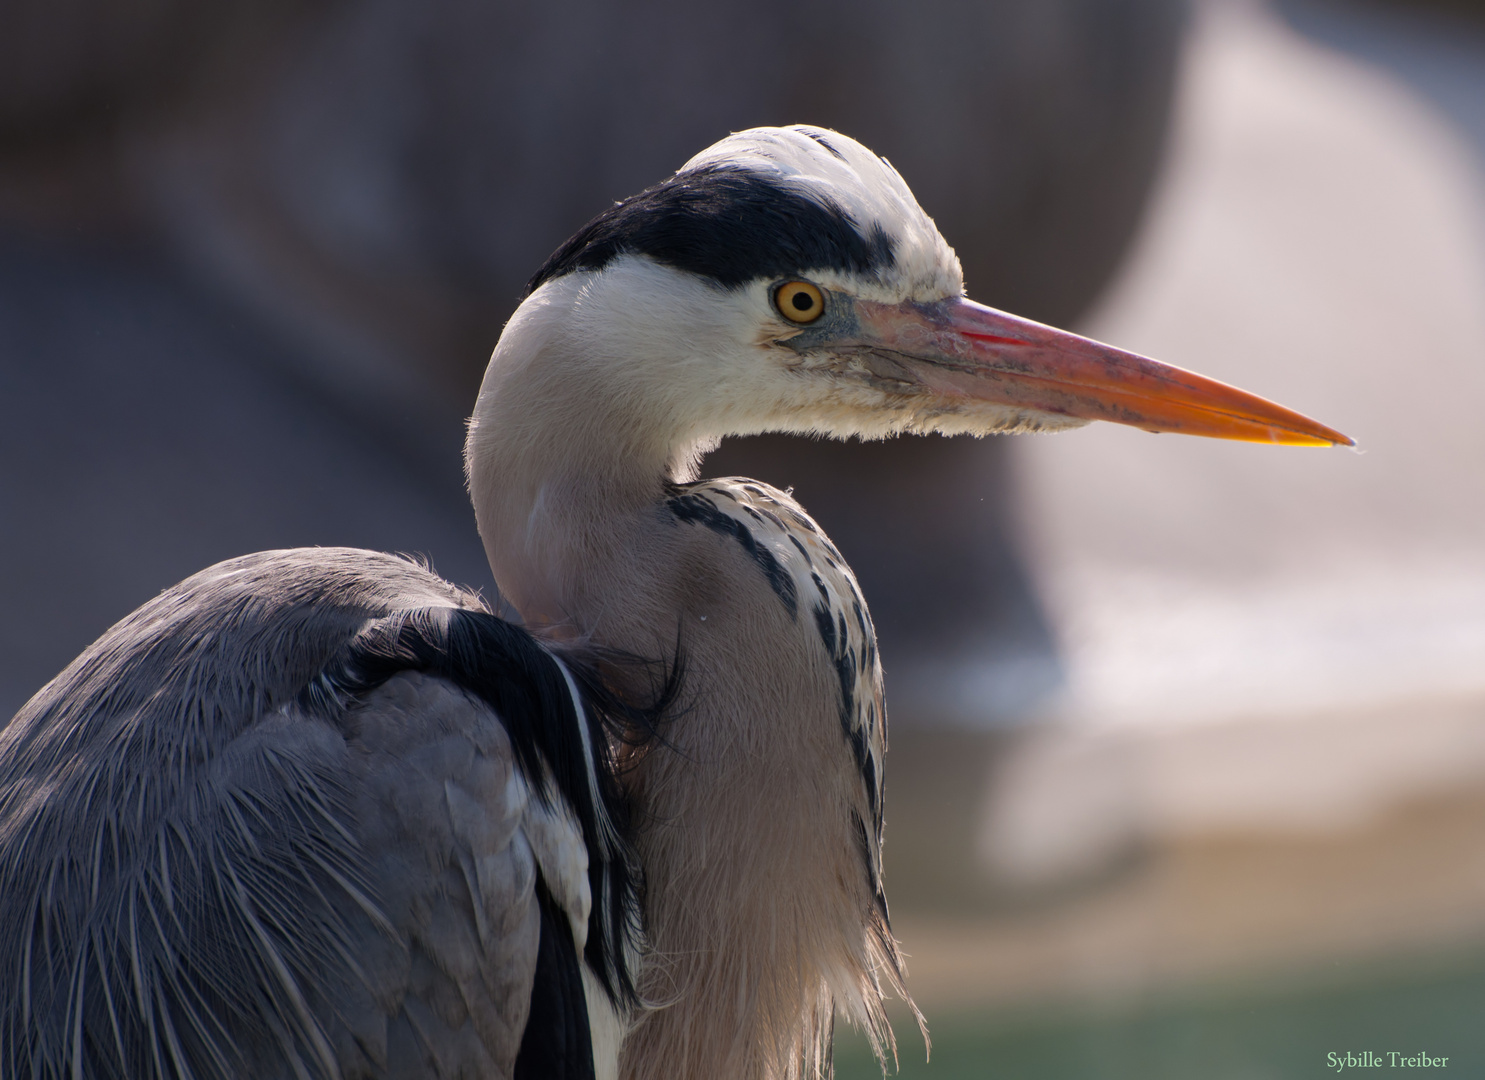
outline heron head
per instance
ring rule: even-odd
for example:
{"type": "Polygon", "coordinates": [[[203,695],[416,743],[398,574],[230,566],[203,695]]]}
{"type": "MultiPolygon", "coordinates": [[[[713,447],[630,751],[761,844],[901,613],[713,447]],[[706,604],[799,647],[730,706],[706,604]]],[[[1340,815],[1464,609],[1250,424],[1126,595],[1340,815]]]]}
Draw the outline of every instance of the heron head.
{"type": "Polygon", "coordinates": [[[674,176],[607,210],[561,247],[533,277],[529,296],[506,335],[534,326],[567,357],[581,355],[592,393],[650,410],[681,438],[705,443],[725,435],[775,430],[876,438],[901,432],[988,433],[1060,429],[1100,419],[1150,430],[1285,444],[1350,445],[1348,437],[1266,400],[1192,373],[980,305],[965,297],[960,262],[892,165],[853,140],[822,128],[758,128],[732,135],[697,155],[674,176]]]}

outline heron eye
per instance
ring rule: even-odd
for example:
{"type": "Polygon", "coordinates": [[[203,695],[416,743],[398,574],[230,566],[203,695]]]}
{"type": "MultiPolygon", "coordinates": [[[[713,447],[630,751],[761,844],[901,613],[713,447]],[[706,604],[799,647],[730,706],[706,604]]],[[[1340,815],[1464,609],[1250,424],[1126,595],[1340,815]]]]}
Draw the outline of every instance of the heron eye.
{"type": "Polygon", "coordinates": [[[784,284],[776,290],[774,297],[777,308],[789,321],[802,324],[813,322],[824,312],[824,297],[820,289],[811,283],[804,281],[792,281],[784,284]]]}

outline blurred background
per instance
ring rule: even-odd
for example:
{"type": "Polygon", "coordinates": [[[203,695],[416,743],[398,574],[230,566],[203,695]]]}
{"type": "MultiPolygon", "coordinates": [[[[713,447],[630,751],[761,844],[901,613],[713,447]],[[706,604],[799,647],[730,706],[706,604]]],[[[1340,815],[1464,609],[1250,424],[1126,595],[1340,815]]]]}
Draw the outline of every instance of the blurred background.
{"type": "MultiPolygon", "coordinates": [[[[1485,11],[1465,1],[1387,5],[1380,0],[966,0],[756,3],[262,0],[14,0],[0,9],[0,552],[0,715],[7,716],[104,628],[160,589],[216,560],[267,547],[333,543],[426,553],[444,575],[494,592],[461,486],[461,427],[488,352],[530,273],[562,239],[610,202],[659,179],[730,129],[800,120],[840,128],[891,158],[962,256],[971,296],[1243,385],[1352,434],[1361,453],[1288,451],[1093,428],[1053,438],[844,445],[769,437],[726,444],[705,467],[793,486],[856,567],[881,631],[892,723],[886,868],[896,927],[934,1037],[933,1060],[900,1022],[902,1074],[941,1077],[1311,1077],[1326,1071],[1327,1052],[1425,1052],[1469,1073],[1485,1066],[1485,430],[1472,413],[1485,391],[1485,11]]],[[[843,1031],[836,1056],[842,1078],[879,1074],[861,1043],[843,1031]]]]}

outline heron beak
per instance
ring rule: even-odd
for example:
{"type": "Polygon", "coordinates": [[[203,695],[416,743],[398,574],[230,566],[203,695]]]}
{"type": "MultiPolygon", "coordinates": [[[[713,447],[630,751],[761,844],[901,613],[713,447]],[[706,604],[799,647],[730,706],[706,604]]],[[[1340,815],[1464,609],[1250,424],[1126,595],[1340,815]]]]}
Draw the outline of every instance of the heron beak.
{"type": "Polygon", "coordinates": [[[1355,445],[1351,438],[1295,412],[1235,387],[961,298],[931,303],[884,304],[861,300],[856,303],[863,344],[901,364],[904,373],[925,390],[950,401],[993,403],[1082,419],[1107,421],[1148,430],[1254,442],[1310,446],[1355,445]]]}

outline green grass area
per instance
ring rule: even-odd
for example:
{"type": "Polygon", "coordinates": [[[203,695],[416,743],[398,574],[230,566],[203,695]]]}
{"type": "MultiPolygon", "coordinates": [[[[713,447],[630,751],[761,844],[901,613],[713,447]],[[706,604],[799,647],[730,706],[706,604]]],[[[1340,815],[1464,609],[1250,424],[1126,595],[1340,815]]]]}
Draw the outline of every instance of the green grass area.
{"type": "MultiPolygon", "coordinates": [[[[1267,1080],[1335,1076],[1397,1080],[1414,1077],[1485,1077],[1485,955],[1475,952],[1452,959],[1406,966],[1337,968],[1303,978],[1197,991],[1112,1005],[1018,1013],[951,1014],[939,1009],[929,1019],[934,1046],[931,1062],[924,1064],[922,1043],[909,1023],[898,1021],[900,1077],[936,1080],[1267,1080]],[[1326,1054],[1368,1051],[1381,1055],[1381,1067],[1334,1069],[1326,1054]],[[1428,1068],[1389,1064],[1388,1051],[1448,1058],[1446,1066],[1428,1068]]],[[[868,1080],[882,1075],[863,1039],[848,1029],[837,1037],[836,1062],[838,1080],[868,1080]]]]}

